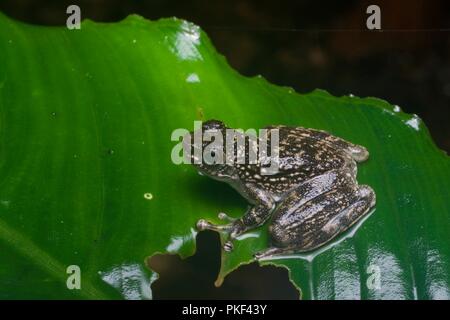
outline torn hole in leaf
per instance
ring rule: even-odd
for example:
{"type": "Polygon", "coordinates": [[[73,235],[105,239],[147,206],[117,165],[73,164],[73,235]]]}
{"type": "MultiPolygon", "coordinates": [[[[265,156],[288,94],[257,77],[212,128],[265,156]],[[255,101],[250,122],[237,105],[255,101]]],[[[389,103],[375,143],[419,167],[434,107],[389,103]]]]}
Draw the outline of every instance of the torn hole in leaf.
{"type": "Polygon", "coordinates": [[[284,268],[272,266],[259,266],[257,262],[242,266],[227,276],[221,287],[215,287],[214,283],[220,267],[220,260],[221,248],[218,234],[211,231],[204,231],[197,234],[197,250],[195,255],[182,260],[178,255],[168,254],[158,254],[148,259],[147,263],[150,268],[159,274],[158,280],[152,282],[152,294],[154,299],[299,299],[299,293],[289,280],[288,271],[284,268]]]}

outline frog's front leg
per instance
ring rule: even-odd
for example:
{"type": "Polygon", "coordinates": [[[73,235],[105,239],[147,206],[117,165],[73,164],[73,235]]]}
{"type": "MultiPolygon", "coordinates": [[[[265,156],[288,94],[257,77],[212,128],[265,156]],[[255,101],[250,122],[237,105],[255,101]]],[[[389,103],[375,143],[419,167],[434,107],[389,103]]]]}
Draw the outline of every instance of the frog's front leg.
{"type": "Polygon", "coordinates": [[[228,238],[224,245],[224,251],[233,251],[233,240],[240,235],[263,224],[270,216],[275,206],[275,200],[267,193],[255,187],[251,184],[247,184],[243,191],[248,199],[255,203],[240,219],[232,219],[223,213],[219,213],[219,218],[222,220],[229,220],[230,223],[223,225],[216,225],[202,219],[197,222],[197,227],[199,230],[203,230],[207,229],[219,232],[225,232],[228,234],[228,238]]]}

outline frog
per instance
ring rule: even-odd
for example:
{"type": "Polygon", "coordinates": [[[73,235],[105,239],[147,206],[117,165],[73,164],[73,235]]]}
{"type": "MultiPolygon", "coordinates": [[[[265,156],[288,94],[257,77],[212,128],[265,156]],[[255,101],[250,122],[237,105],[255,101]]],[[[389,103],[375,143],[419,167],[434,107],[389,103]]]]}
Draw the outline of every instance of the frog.
{"type": "MultiPolygon", "coordinates": [[[[210,178],[227,183],[241,194],[250,204],[248,209],[240,218],[233,218],[222,212],[218,213],[218,218],[226,223],[216,224],[201,218],[196,224],[198,230],[212,230],[225,234],[223,251],[232,252],[236,238],[267,223],[270,243],[267,249],[254,253],[254,259],[261,259],[316,250],[343,233],[369,213],[376,203],[375,191],[369,185],[359,185],[356,179],[358,163],[368,160],[369,152],[365,147],[348,141],[322,130],[297,126],[271,125],[266,127],[267,143],[269,146],[275,129],[278,135],[278,169],[275,173],[263,174],[268,164],[259,159],[253,162],[214,163],[203,161],[191,161],[199,173],[210,178]]],[[[215,132],[221,135],[225,141],[227,126],[220,120],[211,119],[202,123],[201,132],[215,132]]],[[[209,143],[204,141],[200,146],[194,145],[192,137],[195,132],[190,132],[184,141],[184,148],[200,148],[203,152],[209,143]]],[[[226,152],[225,147],[219,147],[214,152],[226,152]]],[[[243,132],[246,142],[250,137],[243,132]]],[[[250,159],[246,153],[246,160],[250,159]]]]}

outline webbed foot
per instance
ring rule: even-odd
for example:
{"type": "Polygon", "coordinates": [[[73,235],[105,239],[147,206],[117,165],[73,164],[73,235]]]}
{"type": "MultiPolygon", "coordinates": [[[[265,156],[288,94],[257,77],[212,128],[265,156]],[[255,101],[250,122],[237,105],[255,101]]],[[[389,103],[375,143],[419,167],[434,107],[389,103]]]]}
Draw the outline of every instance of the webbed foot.
{"type": "Polygon", "coordinates": [[[221,233],[225,233],[228,235],[228,239],[225,242],[223,247],[224,251],[229,252],[233,250],[234,246],[232,241],[240,234],[245,230],[245,228],[242,223],[240,219],[233,218],[229,216],[222,212],[218,214],[219,219],[227,221],[230,223],[224,225],[220,225],[214,224],[203,219],[198,220],[196,226],[199,231],[206,230],[210,230],[215,231],[221,233]]]}

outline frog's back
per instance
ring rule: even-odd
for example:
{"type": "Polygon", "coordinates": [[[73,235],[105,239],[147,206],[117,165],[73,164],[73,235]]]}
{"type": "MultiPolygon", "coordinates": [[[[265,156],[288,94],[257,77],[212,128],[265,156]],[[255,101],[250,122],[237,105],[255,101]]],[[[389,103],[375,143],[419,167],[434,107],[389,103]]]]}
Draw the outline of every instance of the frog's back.
{"type": "MultiPolygon", "coordinates": [[[[298,185],[314,177],[334,169],[347,169],[356,173],[356,165],[355,161],[362,161],[367,159],[368,153],[364,147],[356,145],[323,131],[298,127],[276,126],[270,126],[265,129],[278,129],[279,137],[279,155],[278,172],[272,175],[264,175],[259,165],[252,168],[254,174],[242,178],[250,180],[264,190],[269,191],[276,197],[294,188],[298,185]]],[[[271,139],[271,132],[269,131],[269,139],[271,139]]]]}
{"type": "MultiPolygon", "coordinates": [[[[269,126],[265,129],[278,129],[279,135],[280,157],[300,157],[307,155],[314,155],[317,162],[328,161],[332,160],[333,156],[337,158],[351,159],[357,162],[365,161],[368,157],[368,151],[363,146],[357,145],[329,133],[325,131],[300,127],[280,126],[269,126]]],[[[269,140],[271,138],[269,130],[269,140]]]]}

